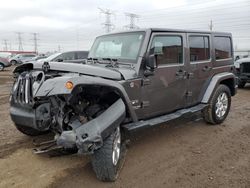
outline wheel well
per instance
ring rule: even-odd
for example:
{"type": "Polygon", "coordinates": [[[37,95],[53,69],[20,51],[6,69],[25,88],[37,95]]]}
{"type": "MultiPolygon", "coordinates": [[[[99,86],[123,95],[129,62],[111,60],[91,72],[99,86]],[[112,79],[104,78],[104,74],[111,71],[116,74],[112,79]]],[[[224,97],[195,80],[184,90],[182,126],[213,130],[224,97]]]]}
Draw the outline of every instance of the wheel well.
{"type": "Polygon", "coordinates": [[[227,79],[220,82],[220,84],[224,84],[225,85],[230,89],[231,95],[232,96],[234,96],[236,94],[235,83],[235,79],[233,78],[229,78],[231,79],[227,79]]]}

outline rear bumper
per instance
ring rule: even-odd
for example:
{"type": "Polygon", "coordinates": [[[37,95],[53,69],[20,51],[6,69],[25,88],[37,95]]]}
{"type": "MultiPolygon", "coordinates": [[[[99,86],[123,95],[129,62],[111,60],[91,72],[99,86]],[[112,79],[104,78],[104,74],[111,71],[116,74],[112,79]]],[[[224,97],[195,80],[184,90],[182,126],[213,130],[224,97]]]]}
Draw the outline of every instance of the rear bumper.
{"type": "Polygon", "coordinates": [[[10,67],[11,65],[11,63],[7,63],[6,62],[5,67],[10,67]]]}

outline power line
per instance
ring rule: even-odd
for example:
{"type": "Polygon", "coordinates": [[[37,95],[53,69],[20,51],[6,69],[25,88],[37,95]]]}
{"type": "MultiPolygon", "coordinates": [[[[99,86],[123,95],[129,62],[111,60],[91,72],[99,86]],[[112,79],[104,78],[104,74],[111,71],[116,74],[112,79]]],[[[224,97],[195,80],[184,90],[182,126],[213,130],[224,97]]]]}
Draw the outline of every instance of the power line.
{"type": "Polygon", "coordinates": [[[135,24],[135,20],[139,18],[140,16],[136,14],[132,13],[125,13],[125,16],[128,17],[129,17],[130,21],[130,23],[129,24],[124,26],[126,28],[130,29],[131,30],[140,28],[136,25],[135,24]]]}
{"type": "Polygon", "coordinates": [[[114,15],[113,11],[109,9],[104,10],[104,9],[99,8],[100,12],[100,13],[105,15],[105,22],[101,24],[103,24],[105,29],[106,29],[106,33],[110,33],[114,28],[115,27],[113,23],[112,25],[111,18],[111,16],[114,15]]]}
{"type": "Polygon", "coordinates": [[[18,49],[19,51],[23,51],[22,40],[22,33],[20,32],[16,32],[18,40],[18,49]]]}

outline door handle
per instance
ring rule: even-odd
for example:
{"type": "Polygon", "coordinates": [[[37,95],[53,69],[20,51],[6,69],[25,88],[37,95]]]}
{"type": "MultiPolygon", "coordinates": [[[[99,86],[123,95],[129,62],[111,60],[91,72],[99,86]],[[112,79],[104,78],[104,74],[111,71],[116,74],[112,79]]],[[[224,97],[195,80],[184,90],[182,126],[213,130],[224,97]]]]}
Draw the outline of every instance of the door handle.
{"type": "Polygon", "coordinates": [[[208,66],[205,66],[205,68],[204,66],[202,70],[205,72],[212,70],[212,67],[208,66]]]}

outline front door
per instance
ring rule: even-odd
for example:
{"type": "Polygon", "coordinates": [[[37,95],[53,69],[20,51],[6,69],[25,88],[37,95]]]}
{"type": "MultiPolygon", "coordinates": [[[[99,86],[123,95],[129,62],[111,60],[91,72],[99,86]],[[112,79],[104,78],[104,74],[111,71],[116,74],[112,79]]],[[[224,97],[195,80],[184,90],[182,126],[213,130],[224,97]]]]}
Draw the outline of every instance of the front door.
{"type": "Polygon", "coordinates": [[[140,119],[142,117],[147,118],[165,114],[176,110],[185,107],[186,103],[187,79],[187,68],[185,63],[185,59],[184,48],[186,45],[185,34],[179,33],[154,33],[151,38],[148,50],[149,54],[157,54],[157,68],[155,68],[153,75],[144,78],[142,82],[142,113],[138,114],[140,119]]]}

